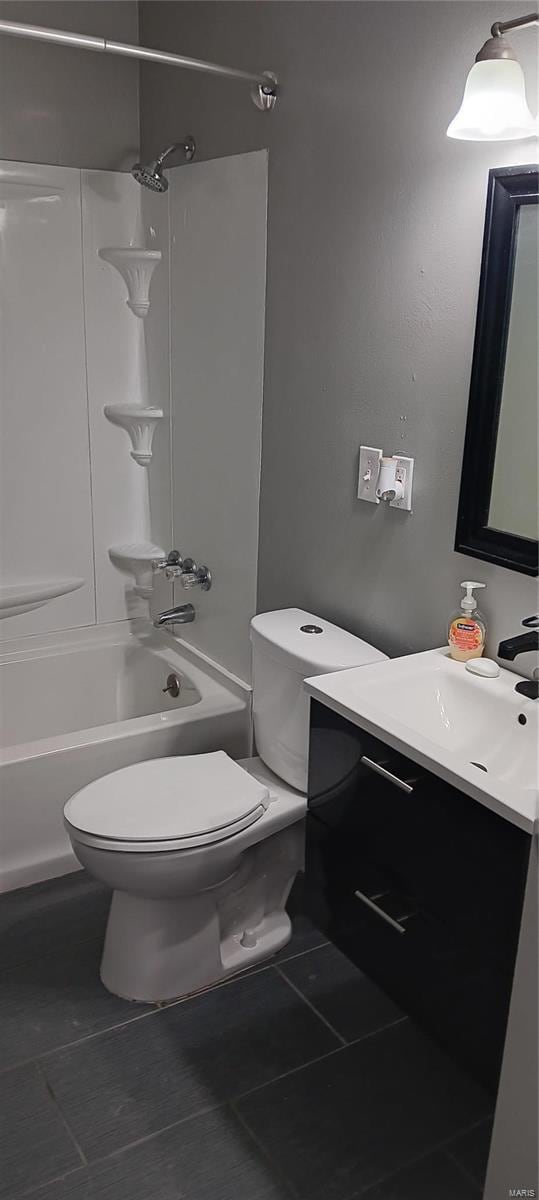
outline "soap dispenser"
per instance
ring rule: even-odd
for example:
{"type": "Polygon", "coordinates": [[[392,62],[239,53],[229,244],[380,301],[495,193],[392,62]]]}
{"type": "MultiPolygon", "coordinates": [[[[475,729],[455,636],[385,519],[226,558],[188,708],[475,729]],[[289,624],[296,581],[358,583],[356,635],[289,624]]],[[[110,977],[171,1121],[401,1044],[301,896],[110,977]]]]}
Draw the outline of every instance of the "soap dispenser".
{"type": "Polygon", "coordinates": [[[465,590],[465,595],[461,598],[460,609],[455,612],[450,619],[448,639],[450,654],[454,660],[464,662],[482,655],[485,647],[486,631],[486,624],[484,618],[477,608],[477,602],[473,594],[474,589],[486,587],[484,583],[469,581],[464,581],[461,585],[465,590]]]}

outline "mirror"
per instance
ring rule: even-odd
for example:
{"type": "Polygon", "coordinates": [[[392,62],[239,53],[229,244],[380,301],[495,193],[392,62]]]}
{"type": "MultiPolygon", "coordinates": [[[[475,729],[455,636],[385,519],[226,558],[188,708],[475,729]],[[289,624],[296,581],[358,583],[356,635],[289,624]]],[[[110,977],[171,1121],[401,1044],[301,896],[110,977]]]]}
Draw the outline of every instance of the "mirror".
{"type": "Polygon", "coordinates": [[[538,391],[539,381],[537,335],[539,319],[539,173],[536,165],[491,170],[489,180],[474,351],[455,548],[461,552],[535,576],[538,572],[539,505],[538,500],[538,391]]]}

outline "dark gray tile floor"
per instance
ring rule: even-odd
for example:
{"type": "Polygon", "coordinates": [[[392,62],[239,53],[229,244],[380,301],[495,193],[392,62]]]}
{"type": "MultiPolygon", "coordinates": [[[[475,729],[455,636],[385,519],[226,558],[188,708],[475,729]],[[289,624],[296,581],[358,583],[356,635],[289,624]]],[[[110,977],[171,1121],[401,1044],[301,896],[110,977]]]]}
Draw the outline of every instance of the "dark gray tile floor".
{"type": "Polygon", "coordinates": [[[81,873],[0,898],[0,1200],[214,1200],[396,1200],[479,1200],[489,1134],[489,1098],[404,1017],[390,1000],[296,913],[292,941],[272,962],[191,999],[161,1008],[131,1004],[108,995],[99,982],[98,965],[108,901],[106,889],[81,873]]]}

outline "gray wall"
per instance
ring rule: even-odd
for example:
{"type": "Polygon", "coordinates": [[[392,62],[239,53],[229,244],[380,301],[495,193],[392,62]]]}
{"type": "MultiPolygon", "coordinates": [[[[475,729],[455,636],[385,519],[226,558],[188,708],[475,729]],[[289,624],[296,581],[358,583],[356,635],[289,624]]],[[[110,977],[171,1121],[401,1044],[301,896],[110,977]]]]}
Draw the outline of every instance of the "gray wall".
{"type": "MultiPolygon", "coordinates": [[[[490,651],[500,637],[517,631],[519,618],[536,610],[536,581],[454,554],[453,543],[474,330],[488,167],[529,160],[534,143],[490,145],[451,142],[444,133],[460,102],[465,76],[500,7],[490,3],[391,3],[142,2],[140,11],[140,41],[251,69],[274,69],[283,81],[282,95],[272,115],[258,114],[241,84],[145,65],[141,68],[141,134],[147,152],[191,130],[197,139],[199,158],[215,157],[270,146],[267,316],[259,577],[259,609],[299,604],[367,636],[392,653],[420,649],[444,642],[447,618],[460,594],[459,581],[471,576],[489,583],[483,606],[490,620],[490,651]],[[357,502],[357,449],[361,442],[416,456],[414,515],[357,502]]],[[[534,32],[516,32],[512,38],[533,88],[536,73],[534,32]]]]}
{"type": "MultiPolygon", "coordinates": [[[[55,164],[66,166],[122,170],[138,149],[138,63],[121,58],[0,36],[0,159],[55,164]]],[[[131,42],[138,42],[138,12],[135,0],[66,0],[59,2],[44,0],[0,0],[0,19],[66,29],[131,42]]]]}

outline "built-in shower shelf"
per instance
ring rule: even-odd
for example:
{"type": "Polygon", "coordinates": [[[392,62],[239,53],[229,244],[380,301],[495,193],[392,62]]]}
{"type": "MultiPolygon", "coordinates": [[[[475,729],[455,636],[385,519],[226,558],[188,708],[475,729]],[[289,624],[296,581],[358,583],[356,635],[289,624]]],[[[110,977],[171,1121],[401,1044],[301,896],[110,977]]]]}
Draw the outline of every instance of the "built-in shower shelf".
{"type": "Polygon", "coordinates": [[[121,426],[128,432],[132,443],[131,457],[141,466],[147,466],[152,459],[152,442],[156,425],[164,416],[163,410],[156,407],[145,407],[126,404],[122,405],[105,405],[104,410],[105,416],[114,424],[121,426]]]}
{"type": "Polygon", "coordinates": [[[147,315],[150,305],[149,293],[152,274],[162,255],[160,250],[151,250],[134,247],[111,247],[99,249],[98,253],[101,258],[116,268],[126,283],[128,294],[127,304],[131,311],[138,317],[143,318],[147,315]]]}
{"type": "Polygon", "coordinates": [[[109,549],[109,556],[113,564],[120,570],[134,577],[135,583],[133,590],[135,594],[146,599],[150,599],[153,588],[153,578],[152,561],[166,557],[166,553],[162,547],[150,542],[120,544],[109,549]]]}
{"type": "Polygon", "coordinates": [[[37,583],[13,584],[0,586],[0,619],[25,613],[37,609],[52,600],[80,589],[84,583],[84,578],[69,578],[61,580],[37,583]]]}

